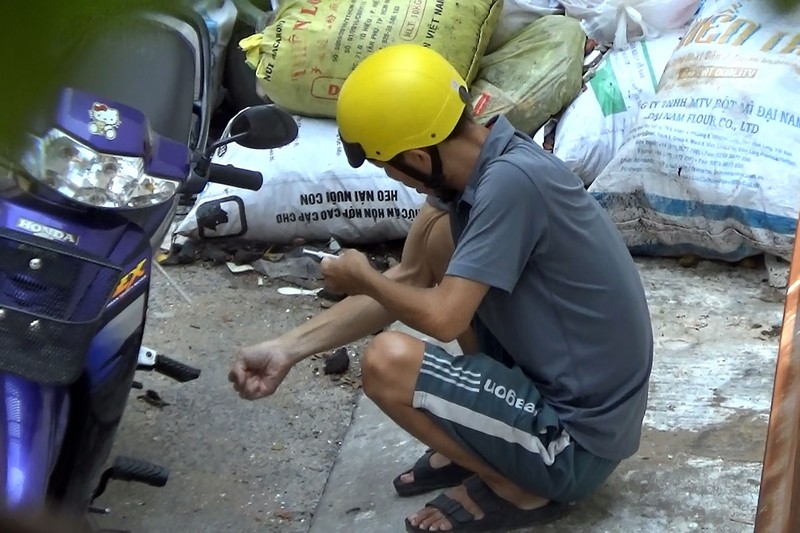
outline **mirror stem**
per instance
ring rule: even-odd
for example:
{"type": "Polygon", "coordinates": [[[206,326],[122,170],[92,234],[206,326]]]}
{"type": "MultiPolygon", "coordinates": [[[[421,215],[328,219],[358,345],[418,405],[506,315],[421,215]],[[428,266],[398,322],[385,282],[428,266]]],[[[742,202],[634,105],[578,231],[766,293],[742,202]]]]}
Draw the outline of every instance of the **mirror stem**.
{"type": "Polygon", "coordinates": [[[228,144],[242,138],[246,137],[249,133],[249,130],[241,133],[223,138],[213,143],[206,151],[206,155],[210,158],[216,150],[220,147],[228,144]]]}
{"type": "Polygon", "coordinates": [[[213,155],[219,147],[223,146],[247,136],[249,132],[245,131],[234,135],[222,138],[209,146],[194,168],[195,173],[202,177],[206,177],[213,155]]]}

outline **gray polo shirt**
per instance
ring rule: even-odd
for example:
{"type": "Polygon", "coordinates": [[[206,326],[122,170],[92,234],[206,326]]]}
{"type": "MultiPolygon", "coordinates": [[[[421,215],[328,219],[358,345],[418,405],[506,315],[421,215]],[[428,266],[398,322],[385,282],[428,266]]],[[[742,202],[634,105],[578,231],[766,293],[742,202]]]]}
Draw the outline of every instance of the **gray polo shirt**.
{"type": "Polygon", "coordinates": [[[450,207],[451,225],[456,248],[446,274],[478,281],[490,287],[476,314],[557,412],[565,428],[576,442],[597,456],[617,461],[628,457],[638,449],[647,397],[653,345],[650,317],[641,280],[627,248],[609,216],[584,188],[582,181],[557,158],[543,151],[526,135],[518,131],[502,116],[494,123],[466,189],[450,207]]]}

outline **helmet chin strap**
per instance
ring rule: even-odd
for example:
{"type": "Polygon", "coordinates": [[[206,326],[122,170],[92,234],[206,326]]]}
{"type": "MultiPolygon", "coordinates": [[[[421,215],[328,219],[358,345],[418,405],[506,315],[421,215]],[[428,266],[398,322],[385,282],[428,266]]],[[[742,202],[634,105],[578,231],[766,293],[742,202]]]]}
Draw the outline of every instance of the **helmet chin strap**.
{"type": "Polygon", "coordinates": [[[432,170],[431,174],[426,174],[416,169],[405,163],[400,156],[394,158],[389,162],[392,166],[421,183],[435,192],[437,197],[445,202],[451,202],[457,197],[458,191],[446,185],[442,162],[438,147],[432,146],[424,149],[430,155],[432,170]]]}

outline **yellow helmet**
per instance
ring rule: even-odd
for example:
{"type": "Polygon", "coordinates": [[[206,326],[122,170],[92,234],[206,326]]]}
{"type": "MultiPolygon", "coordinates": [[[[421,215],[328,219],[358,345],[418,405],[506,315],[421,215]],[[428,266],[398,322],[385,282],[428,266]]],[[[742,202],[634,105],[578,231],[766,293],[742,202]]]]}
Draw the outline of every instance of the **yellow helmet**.
{"type": "Polygon", "coordinates": [[[339,93],[336,116],[341,139],[350,165],[357,168],[367,159],[387,162],[403,151],[431,146],[444,141],[454,129],[466,105],[468,95],[464,79],[444,57],[429,48],[414,44],[398,44],[381,49],[366,57],[347,78],[339,93]]]}

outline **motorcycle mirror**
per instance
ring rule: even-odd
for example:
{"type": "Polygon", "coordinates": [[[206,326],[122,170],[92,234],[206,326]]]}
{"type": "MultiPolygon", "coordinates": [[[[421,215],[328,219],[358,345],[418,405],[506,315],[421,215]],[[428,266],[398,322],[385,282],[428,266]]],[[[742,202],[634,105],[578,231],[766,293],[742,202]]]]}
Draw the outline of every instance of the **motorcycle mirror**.
{"type": "Polygon", "coordinates": [[[230,128],[231,137],[233,141],[247,148],[256,149],[270,149],[282,147],[294,141],[298,134],[298,126],[290,114],[273,105],[259,105],[245,108],[234,118],[230,128]]]}

